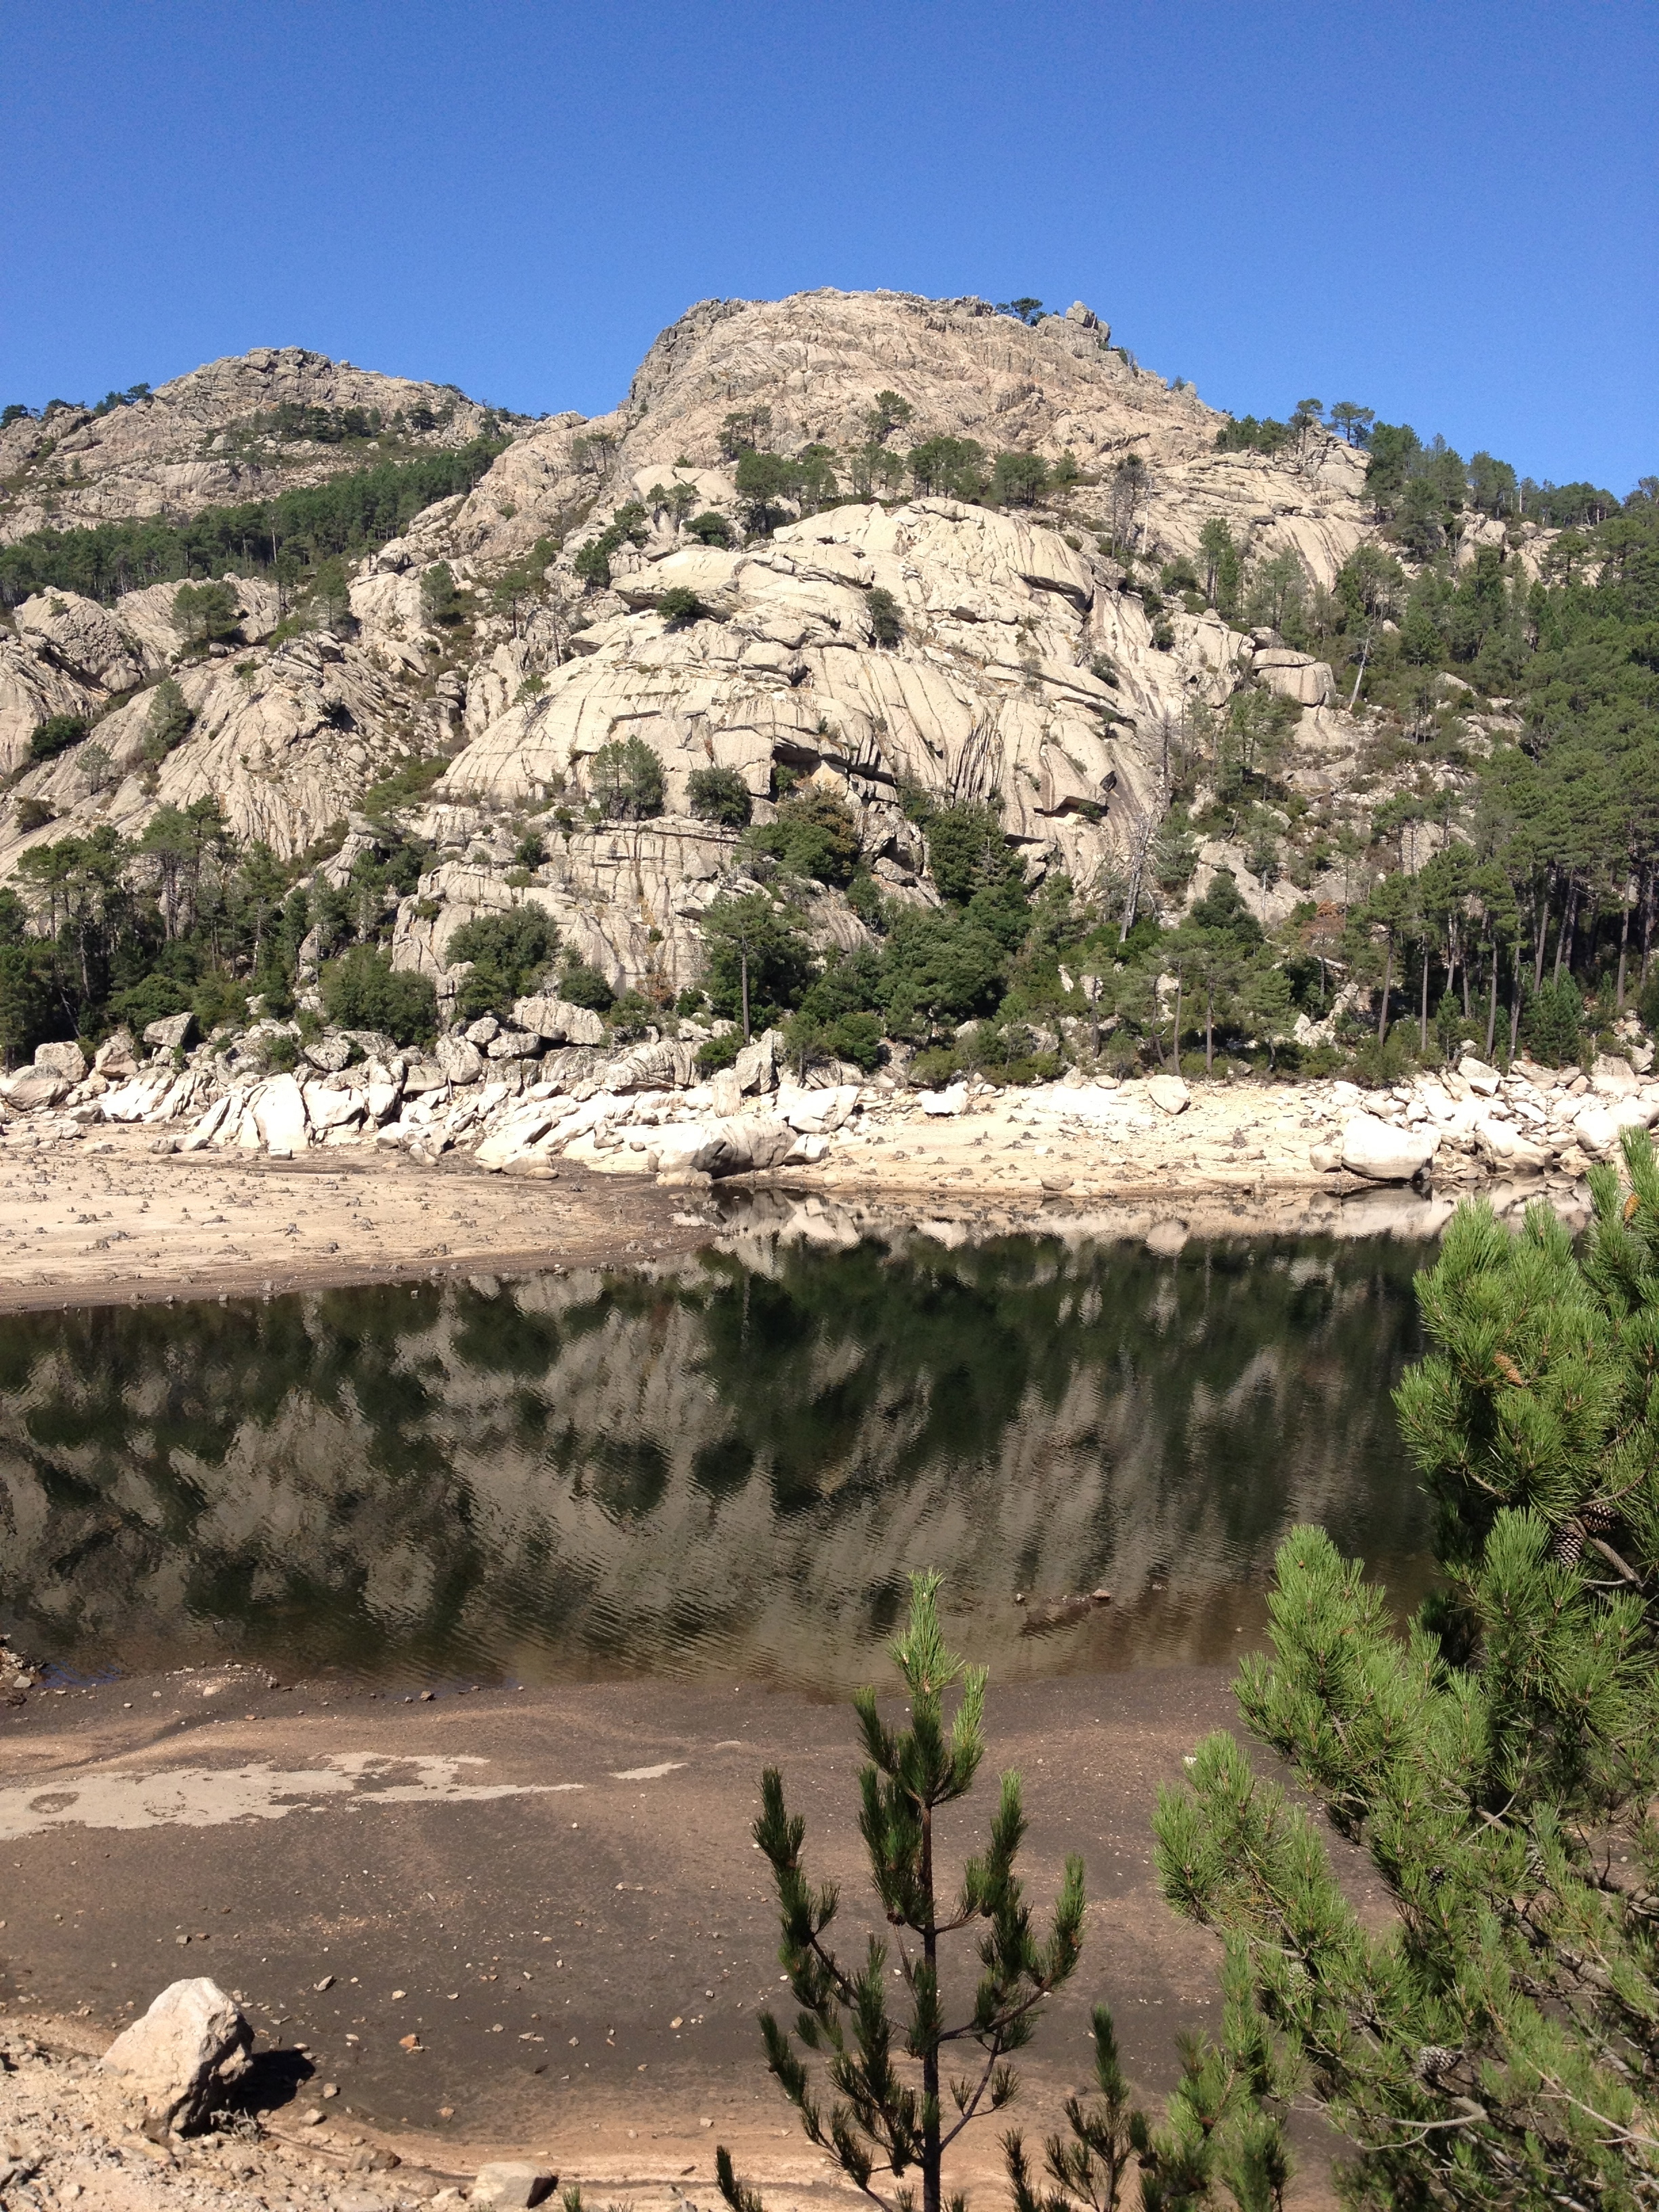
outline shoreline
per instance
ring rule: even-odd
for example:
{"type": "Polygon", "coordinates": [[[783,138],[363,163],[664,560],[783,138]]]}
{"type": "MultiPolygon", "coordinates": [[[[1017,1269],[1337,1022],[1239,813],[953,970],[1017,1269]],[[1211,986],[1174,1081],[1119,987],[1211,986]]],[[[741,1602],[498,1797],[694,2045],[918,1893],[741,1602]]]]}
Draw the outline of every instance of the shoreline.
{"type": "Polygon", "coordinates": [[[848,1158],[864,1146],[830,1149],[823,1160],[693,1183],[568,1161],[537,1174],[485,1171],[464,1153],[422,1167],[389,1150],[331,1151],[275,1160],[261,1154],[161,1155],[125,1131],[94,1147],[55,1146],[46,1157],[0,1155],[0,1313],[264,1297],[581,1267],[635,1267],[680,1259],[720,1238],[761,1227],[811,1236],[897,1233],[933,1224],[953,1237],[1057,1233],[1141,1240],[1172,1254],[1189,1237],[1239,1233],[1434,1236],[1462,1196],[1485,1195],[1503,1212],[1543,1197],[1573,1221],[1588,1217],[1588,1194],[1580,1175],[1498,1174],[1398,1183],[1259,1158],[1232,1168],[1177,1154],[1135,1174],[1075,1143],[1046,1163],[983,1158],[986,1144],[1030,1145],[1009,1132],[1032,1118],[1016,1103],[1014,1112],[930,1127],[909,1158],[848,1158]],[[343,1235],[365,1239],[356,1253],[341,1248],[343,1235]]]}

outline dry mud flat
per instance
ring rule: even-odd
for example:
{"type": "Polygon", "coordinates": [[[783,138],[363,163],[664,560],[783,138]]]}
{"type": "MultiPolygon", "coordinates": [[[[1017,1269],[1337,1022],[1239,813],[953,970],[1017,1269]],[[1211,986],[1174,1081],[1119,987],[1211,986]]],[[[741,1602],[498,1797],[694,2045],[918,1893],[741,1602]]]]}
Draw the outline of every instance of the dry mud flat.
{"type": "MultiPolygon", "coordinates": [[[[845,1709],[750,1688],[600,1686],[524,1692],[458,1689],[426,1701],[214,1670],[34,1694],[0,1722],[0,1856],[8,1863],[0,1984],[0,2164],[7,2206],[337,2205],[350,2212],[418,2205],[499,2157],[532,2157],[584,2185],[592,2203],[714,2204],[714,2146],[723,2142],[780,2207],[839,2194],[764,2072],[754,2015],[779,1995],[770,1881],[748,1835],[763,1765],[781,1764],[817,1870],[843,1881],[847,1934],[857,1947],[870,1914],[857,1838],[854,1731],[845,1709]],[[97,2051],[170,1980],[204,1973],[239,1996],[257,2034],[247,2113],[191,2143],[147,2144],[105,2078],[62,2054],[97,2051]]],[[[1091,1894],[1084,1966],[1029,2053],[1018,2115],[1038,2135],[1089,2071],[1088,2004],[1112,2002],[1134,2079],[1154,2098],[1173,2079],[1175,2032],[1214,2019],[1218,1946],[1167,1911],[1155,1893],[1148,1823],[1158,1786],[1231,1707],[1224,1669],[1176,1668],[995,1689],[989,1714],[993,1761],[1024,1771],[1032,1826],[1024,1866],[1034,1897],[1047,1904],[1068,1850],[1085,1853],[1091,1894]]],[[[967,2178],[1001,2201],[994,2129],[973,2145],[967,2178]]],[[[1324,2146],[1308,2142],[1298,2203],[1323,2202],[1324,2146]]],[[[982,1805],[953,1821],[951,1849],[968,1850],[982,1827],[982,1805]]]]}

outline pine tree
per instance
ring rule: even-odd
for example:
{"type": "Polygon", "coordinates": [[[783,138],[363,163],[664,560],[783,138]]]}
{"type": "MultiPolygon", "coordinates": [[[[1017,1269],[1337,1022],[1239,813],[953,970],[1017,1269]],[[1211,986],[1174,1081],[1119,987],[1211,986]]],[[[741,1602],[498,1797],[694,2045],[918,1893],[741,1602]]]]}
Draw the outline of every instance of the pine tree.
{"type": "MultiPolygon", "coordinates": [[[[966,1861],[956,1903],[945,1904],[936,1814],[968,1796],[984,1753],[985,1669],[966,1668],[945,1649],[938,1617],[938,1574],[912,1576],[908,1626],[891,1648],[908,1700],[909,1726],[894,1731],[881,1719],[873,1688],[854,1698],[864,1752],[860,1821],[878,1899],[897,1943],[897,1966],[890,1966],[887,1943],[871,1936],[861,1964],[844,1964],[825,1940],[841,1902],[836,1885],[812,1886],[802,1866],[805,1820],[787,1813],[781,1774],[767,1770],[754,1837],[773,1867],[783,1935],[780,1953],[799,2009],[793,2033],[768,2011],[760,2019],[768,2065],[799,2114],[804,2131],[870,2199],[892,2212],[911,2212],[920,2178],[921,2212],[942,2212],[945,2155],[973,2119],[1006,2106],[1018,2092],[1011,2057],[1030,2041],[1042,2005],[1070,1978],[1079,1963],[1085,1901],[1082,1860],[1068,1857],[1048,1936],[1039,1937],[1014,1864],[1026,1827],[1018,1774],[1005,1773],[987,1850],[966,1861]],[[940,1978],[941,1946],[972,1930],[982,1970],[964,2015],[948,2027],[940,1978]],[[908,2021],[896,2024],[888,2006],[896,1978],[908,1997],[908,2021]],[[832,2099],[826,2109],[808,2060],[817,2059],[832,2099]],[[962,1688],[947,1731],[943,1701],[958,1680],[962,1688]],[[964,2073],[946,2081],[953,2050],[964,2053],[964,2073]]],[[[1039,2198],[1018,2137],[1005,2138],[1018,2212],[1063,2212],[1073,2195],[1104,2212],[1116,2203],[1132,2124],[1109,2015],[1096,2012],[1097,2106],[1067,2107],[1072,2142],[1051,2142],[1048,2166],[1061,2194],[1039,2198]]],[[[736,2178],[727,2149],[717,2151],[719,2186],[732,2212],[762,2212],[760,2197],[736,2178]]]]}
{"type": "Polygon", "coordinates": [[[1365,1848],[1394,1904],[1394,1926],[1379,1934],[1347,1902],[1313,1823],[1221,1733],[1200,1747],[1187,1790],[1164,1795],[1157,1820],[1160,1879],[1172,1903],[1224,1934],[1231,1999],[1252,2014],[1277,2068],[1293,2069],[1357,2154],[1344,2179],[1348,2201],[1367,2206],[1652,2206],[1659,2197],[1659,1688],[1654,1614],[1659,1572],[1659,1164],[1645,1131],[1625,1137],[1628,1193],[1611,1167],[1591,1170],[1595,1217],[1582,1257],[1552,1212],[1539,1205],[1513,1236],[1480,1204],[1462,1207],[1418,1293],[1434,1352],[1406,1376],[1395,1397],[1404,1436],[1437,1509],[1436,1552],[1446,1581],[1401,1636],[1390,1625],[1384,1595],[1316,1528],[1295,1530],[1281,1549],[1271,1606],[1274,1656],[1246,1663],[1238,1696],[1250,1732],[1287,1759],[1342,1835],[1365,1848]]]}

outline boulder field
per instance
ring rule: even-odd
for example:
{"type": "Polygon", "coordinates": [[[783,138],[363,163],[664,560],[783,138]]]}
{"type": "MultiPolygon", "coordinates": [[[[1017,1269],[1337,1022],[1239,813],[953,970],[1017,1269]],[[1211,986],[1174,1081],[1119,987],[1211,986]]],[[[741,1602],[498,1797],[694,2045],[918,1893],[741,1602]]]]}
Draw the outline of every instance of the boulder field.
{"type": "Polygon", "coordinates": [[[1315,1182],[1474,1182],[1488,1176],[1580,1176],[1592,1163],[1616,1159],[1624,1132],[1659,1121],[1659,1087],[1625,1057],[1601,1056],[1589,1073],[1517,1061],[1504,1073],[1465,1052],[1457,1065],[1370,1092],[1344,1080],[1188,1082],[1167,1073],[1123,1080],[1073,1067],[1063,1080],[1016,1090],[966,1078],[941,1091],[907,1085],[902,1069],[868,1075],[843,1062],[793,1077],[770,1030],[713,1075],[698,1068],[699,1025],[617,1048],[594,1015],[552,997],[520,1000],[508,1024],[487,1016],[424,1050],[401,1049],[374,1032],[327,1031],[307,1040],[293,1024],[259,1024],[230,1044],[183,1048],[182,1018],[154,1026],[148,1052],[119,1032],[87,1064],[77,1044],[50,1044],[0,1087],[0,1142],[7,1150],[82,1144],[109,1124],[142,1127],[157,1154],[231,1153],[289,1159],[318,1150],[397,1153],[419,1167],[468,1163],[481,1171],[551,1178],[560,1162],[686,1187],[776,1170],[838,1181],[873,1176],[891,1188],[1033,1183],[1048,1191],[1135,1189],[1153,1178],[1175,1189],[1315,1182]]]}

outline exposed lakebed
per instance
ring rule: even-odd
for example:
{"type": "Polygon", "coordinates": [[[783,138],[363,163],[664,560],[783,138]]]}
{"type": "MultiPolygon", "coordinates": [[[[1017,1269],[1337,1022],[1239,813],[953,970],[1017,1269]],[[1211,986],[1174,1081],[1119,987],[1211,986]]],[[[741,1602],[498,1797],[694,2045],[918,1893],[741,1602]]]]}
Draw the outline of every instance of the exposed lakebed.
{"type": "Polygon", "coordinates": [[[1032,1234],[954,1243],[921,1231],[818,1243],[753,1231],[663,1267],[343,1289],[257,1299],[15,1315],[0,1330],[0,1620],[35,1657],[76,1670],[246,1661],[287,1678],[330,1668],[389,1684],[635,1676],[757,1681],[836,1693],[875,1673],[911,1567],[941,1567],[954,1632],[1004,1679],[1176,1660],[1228,1660],[1260,1628],[1274,1545],[1294,1522],[1316,1519],[1413,1600],[1425,1580],[1427,1514],[1399,1440],[1389,1392],[1420,1343],[1411,1279],[1433,1248],[1407,1238],[1214,1237],[1162,1256],[1135,1243],[1032,1234]],[[1057,1601],[1100,1588],[1112,1602],[1068,1612],[1057,1601]]]}

